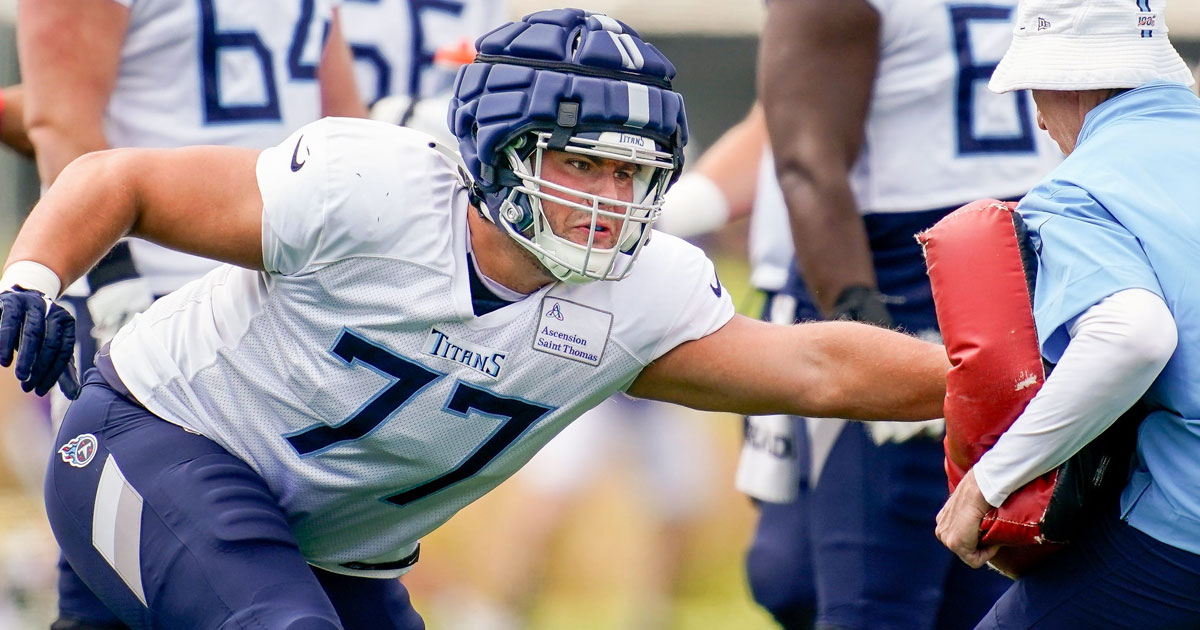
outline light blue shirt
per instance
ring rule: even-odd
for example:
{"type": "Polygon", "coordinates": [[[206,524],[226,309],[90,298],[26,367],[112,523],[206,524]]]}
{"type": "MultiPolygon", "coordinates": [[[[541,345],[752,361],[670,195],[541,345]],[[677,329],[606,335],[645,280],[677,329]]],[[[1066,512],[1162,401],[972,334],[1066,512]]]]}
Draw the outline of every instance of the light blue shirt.
{"type": "Polygon", "coordinates": [[[1200,100],[1186,87],[1157,81],[1103,102],[1087,115],[1074,152],[1018,205],[1039,258],[1033,310],[1044,357],[1056,363],[1070,339],[1066,327],[1078,315],[1107,296],[1124,289],[1143,288],[1162,297],[1175,318],[1179,334],[1178,349],[1144,396],[1153,411],[1140,427],[1133,473],[1121,497],[1122,514],[1132,526],[1163,542],[1200,554],[1200,100]]]}

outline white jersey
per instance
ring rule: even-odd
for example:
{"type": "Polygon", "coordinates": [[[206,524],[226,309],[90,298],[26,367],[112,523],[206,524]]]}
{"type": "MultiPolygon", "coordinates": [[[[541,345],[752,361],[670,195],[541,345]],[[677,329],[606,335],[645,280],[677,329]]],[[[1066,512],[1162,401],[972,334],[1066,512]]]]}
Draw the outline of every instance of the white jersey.
{"type": "Polygon", "coordinates": [[[906,212],[950,207],[983,197],[1013,197],[1022,195],[1061,160],[1062,155],[1051,139],[1036,127],[1034,103],[1027,92],[995,94],[986,89],[991,72],[1010,44],[1016,0],[989,0],[985,2],[954,0],[867,0],[878,10],[881,20],[880,59],[866,123],[864,147],[852,174],[851,186],[862,213],[906,212]]]}
{"type": "MultiPolygon", "coordinates": [[[[320,94],[316,76],[334,0],[113,0],[129,7],[131,17],[121,50],[119,71],[103,120],[104,134],[111,147],[176,147],[201,144],[266,148],[281,141],[297,128],[320,117],[320,94]]],[[[168,292],[214,268],[214,261],[168,250],[139,239],[130,240],[135,264],[157,295],[168,292]]]]}
{"type": "Polygon", "coordinates": [[[386,577],[404,570],[369,571],[354,563],[390,563],[409,554],[418,539],[512,474],[569,421],[631,383],[646,364],[683,342],[713,333],[733,316],[732,303],[717,281],[712,263],[694,246],[665,234],[655,234],[630,275],[621,281],[552,285],[481,317],[472,312],[466,195],[453,162],[431,147],[429,135],[369,120],[327,119],[304,127],[284,143],[261,154],[257,169],[263,200],[264,273],[225,265],[161,300],[119,332],[110,346],[113,365],[129,391],[153,413],[214,440],[259,471],[281,502],[309,562],[333,572],[386,577]]]}
{"type": "MultiPolygon", "coordinates": [[[[865,141],[849,180],[860,214],[890,214],[950,208],[984,197],[1013,198],[1024,194],[1062,159],[1062,154],[1050,137],[1037,128],[1034,105],[1027,92],[995,94],[986,89],[992,71],[1010,44],[1016,0],[977,3],[942,0],[866,0],[879,12],[881,21],[880,59],[865,127],[865,141]]],[[[786,209],[770,160],[764,158],[749,232],[754,286],[767,290],[782,290],[794,253],[786,209]]]]}
{"type": "Polygon", "coordinates": [[[508,20],[506,0],[441,0],[437,2],[418,0],[344,0],[340,14],[343,31],[354,53],[356,81],[363,101],[371,104],[385,96],[396,95],[427,97],[449,90],[459,66],[454,62],[442,62],[435,59],[438,52],[458,50],[465,46],[473,50],[474,39],[508,20]]]}

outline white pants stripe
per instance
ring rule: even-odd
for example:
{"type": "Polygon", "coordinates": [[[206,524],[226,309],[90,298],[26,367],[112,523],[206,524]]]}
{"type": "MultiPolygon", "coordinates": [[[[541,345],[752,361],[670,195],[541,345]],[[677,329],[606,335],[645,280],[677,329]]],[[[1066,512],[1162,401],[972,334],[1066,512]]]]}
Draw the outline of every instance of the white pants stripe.
{"type": "Polygon", "coordinates": [[[110,454],[105,462],[97,489],[92,521],[92,541],[94,546],[143,604],[147,604],[141,578],[140,555],[140,539],[143,498],[128,482],[110,454]]]}

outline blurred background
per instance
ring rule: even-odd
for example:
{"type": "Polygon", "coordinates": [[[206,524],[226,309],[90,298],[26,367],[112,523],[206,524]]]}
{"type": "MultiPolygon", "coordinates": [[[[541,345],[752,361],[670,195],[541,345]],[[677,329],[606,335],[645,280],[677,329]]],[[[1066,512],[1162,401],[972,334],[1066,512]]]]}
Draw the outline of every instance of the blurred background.
{"type": "MultiPolygon", "coordinates": [[[[768,616],[750,601],[741,558],[751,536],[754,511],[748,499],[733,489],[733,471],[743,428],[738,417],[673,409],[670,414],[698,429],[683,448],[695,449],[703,466],[702,488],[686,519],[667,531],[678,558],[678,577],[661,614],[648,618],[646,592],[659,588],[652,583],[665,529],[647,499],[632,449],[626,444],[577,490],[577,495],[562,512],[561,527],[541,533],[538,548],[524,548],[530,526],[547,501],[520,483],[510,482],[467,509],[423,542],[422,560],[405,580],[431,629],[505,627],[503,600],[511,595],[507,566],[534,563],[542,586],[528,603],[530,621],[506,627],[601,629],[652,627],[689,629],[774,627],[768,616]]],[[[675,87],[685,95],[692,138],[688,151],[695,157],[747,112],[754,95],[756,45],[764,9],[761,0],[590,0],[585,7],[607,13],[630,24],[663,51],[679,67],[675,87]]],[[[41,512],[40,499],[26,488],[36,487],[42,471],[12,464],[14,454],[46,442],[36,402],[23,399],[13,378],[0,376],[0,629],[47,628],[54,615],[53,566],[57,553],[41,512]]],[[[7,252],[9,241],[39,192],[33,163],[0,148],[0,251],[7,252]]],[[[758,301],[749,286],[745,261],[745,222],[732,224],[701,243],[720,264],[720,274],[742,312],[757,315],[758,301]]],[[[1189,61],[1200,59],[1200,3],[1176,2],[1172,7],[1172,40],[1189,61]]],[[[12,23],[17,0],[0,0],[0,81],[5,86],[19,81],[12,23]]],[[[534,0],[509,0],[512,16],[561,5],[534,0]]]]}

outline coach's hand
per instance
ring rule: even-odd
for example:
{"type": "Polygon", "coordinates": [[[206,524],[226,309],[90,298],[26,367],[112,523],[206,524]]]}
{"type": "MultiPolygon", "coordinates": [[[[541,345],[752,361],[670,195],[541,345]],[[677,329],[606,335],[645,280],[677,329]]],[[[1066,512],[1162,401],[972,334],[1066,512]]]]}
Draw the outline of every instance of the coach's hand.
{"type": "Polygon", "coordinates": [[[979,489],[972,468],[964,477],[936,517],[936,536],[944,545],[960,557],[962,561],[974,568],[979,568],[988,562],[999,551],[999,546],[979,547],[980,527],[982,520],[991,507],[979,489]]]}
{"type": "Polygon", "coordinates": [[[71,400],[78,397],[80,387],[74,366],[75,323],[72,315],[40,291],[26,289],[18,285],[0,291],[0,366],[10,366],[16,354],[15,374],[25,392],[31,391],[42,397],[58,382],[64,394],[71,400]]]}

